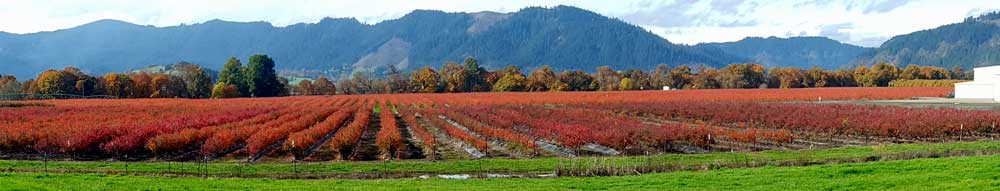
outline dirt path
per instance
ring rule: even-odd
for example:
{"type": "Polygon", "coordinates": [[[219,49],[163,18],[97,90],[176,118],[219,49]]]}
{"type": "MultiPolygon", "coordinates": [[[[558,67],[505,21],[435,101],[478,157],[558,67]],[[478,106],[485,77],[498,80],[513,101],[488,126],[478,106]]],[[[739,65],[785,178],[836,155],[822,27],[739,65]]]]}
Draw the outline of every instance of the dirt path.
{"type": "Polygon", "coordinates": [[[437,127],[424,118],[425,116],[418,113],[417,114],[418,121],[424,125],[430,133],[435,136],[436,144],[434,150],[435,156],[432,156],[434,160],[441,159],[445,160],[462,159],[473,159],[479,157],[484,157],[485,155],[479,152],[473,147],[458,140],[454,140],[438,127],[437,127]]]}
{"type": "Polygon", "coordinates": [[[375,142],[377,134],[381,127],[381,121],[378,115],[371,115],[370,121],[367,128],[362,134],[361,138],[352,150],[352,154],[350,155],[349,160],[358,161],[367,161],[378,160],[379,150],[375,142]]]}
{"type": "Polygon", "coordinates": [[[488,145],[488,149],[489,157],[494,158],[530,158],[530,156],[522,153],[512,151],[508,149],[505,141],[487,138],[479,133],[472,131],[465,126],[442,115],[437,115],[437,117],[444,120],[450,124],[458,129],[463,131],[479,139],[486,140],[488,145]]]}

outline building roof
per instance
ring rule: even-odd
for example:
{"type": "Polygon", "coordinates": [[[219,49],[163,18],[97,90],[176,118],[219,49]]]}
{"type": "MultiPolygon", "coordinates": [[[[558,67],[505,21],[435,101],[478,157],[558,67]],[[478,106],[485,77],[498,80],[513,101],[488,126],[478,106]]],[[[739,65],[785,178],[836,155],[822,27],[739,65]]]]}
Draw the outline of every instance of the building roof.
{"type": "Polygon", "coordinates": [[[986,68],[993,69],[1000,69],[1000,65],[995,65],[991,66],[977,67],[973,68],[975,69],[988,69],[986,68]]]}
{"type": "Polygon", "coordinates": [[[955,85],[991,85],[995,84],[993,82],[977,81],[969,81],[967,82],[955,83],[955,85]]]}

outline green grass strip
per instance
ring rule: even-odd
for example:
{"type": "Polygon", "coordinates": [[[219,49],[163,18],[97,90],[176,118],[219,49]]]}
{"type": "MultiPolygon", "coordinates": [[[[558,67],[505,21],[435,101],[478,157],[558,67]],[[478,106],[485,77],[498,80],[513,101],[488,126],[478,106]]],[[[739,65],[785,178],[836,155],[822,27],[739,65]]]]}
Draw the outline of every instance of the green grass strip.
{"type": "MultiPolygon", "coordinates": [[[[128,162],[128,172],[147,175],[166,174],[206,174],[210,176],[267,177],[295,176],[338,177],[330,175],[348,174],[406,173],[425,174],[482,173],[490,172],[503,173],[554,173],[558,168],[563,169],[574,167],[583,169],[611,164],[621,167],[650,165],[671,166],[677,170],[690,169],[710,169],[728,167],[746,167],[772,165],[781,166],[795,166],[807,164],[822,164],[879,160],[887,160],[921,158],[943,156],[984,155],[1000,153],[1000,141],[979,141],[929,144],[896,144],[880,146],[865,146],[810,150],[719,153],[701,154],[669,154],[649,156],[617,157],[540,158],[536,159],[493,159],[442,161],[408,160],[386,162],[382,161],[362,162],[339,162],[283,163],[241,164],[234,162],[211,162],[206,165],[189,162],[128,162]]],[[[46,164],[36,160],[0,160],[0,171],[14,171],[18,172],[35,171],[40,172],[46,169],[50,172],[103,172],[117,174],[125,172],[125,162],[87,161],[50,161],[46,164]]]]}
{"type": "Polygon", "coordinates": [[[909,190],[994,190],[1000,187],[1000,156],[986,156],[904,160],[897,161],[792,167],[770,167],[695,171],[649,174],[637,176],[595,177],[572,177],[541,179],[519,179],[515,178],[458,180],[434,179],[346,180],[327,179],[319,180],[285,180],[234,178],[213,178],[126,176],[97,174],[0,173],[0,189],[7,190],[909,190]]]}

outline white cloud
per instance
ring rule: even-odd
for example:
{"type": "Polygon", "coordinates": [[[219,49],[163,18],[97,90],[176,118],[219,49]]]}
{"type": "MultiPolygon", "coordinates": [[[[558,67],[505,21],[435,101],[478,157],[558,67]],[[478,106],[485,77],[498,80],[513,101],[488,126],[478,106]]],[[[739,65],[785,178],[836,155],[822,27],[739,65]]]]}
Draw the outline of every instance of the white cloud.
{"type": "Polygon", "coordinates": [[[676,0],[604,1],[549,0],[545,1],[517,0],[495,1],[445,0],[260,0],[251,1],[229,0],[180,0],[166,1],[98,0],[87,1],[65,0],[0,0],[0,31],[27,33],[68,28],[101,19],[115,19],[144,25],[165,26],[198,23],[213,19],[236,21],[265,21],[281,26],[304,22],[311,23],[326,17],[353,17],[367,23],[375,23],[383,20],[397,18],[415,9],[433,9],[454,12],[490,11],[509,12],[530,6],[572,5],[637,24],[676,43],[692,44],[702,42],[717,42],[738,40],[748,36],[777,36],[826,35],[845,42],[867,46],[876,46],[889,37],[960,21],[971,14],[1000,8],[1000,4],[990,0],[967,0],[959,1],[851,0],[781,1],[759,0],[676,0]],[[824,30],[847,22],[850,27],[840,27],[833,33],[824,30]]]}

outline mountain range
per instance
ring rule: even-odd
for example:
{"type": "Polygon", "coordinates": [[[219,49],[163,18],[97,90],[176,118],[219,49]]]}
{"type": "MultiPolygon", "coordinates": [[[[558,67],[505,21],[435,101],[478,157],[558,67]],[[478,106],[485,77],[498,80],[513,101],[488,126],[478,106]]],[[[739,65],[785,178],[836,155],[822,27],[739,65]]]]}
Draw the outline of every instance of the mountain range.
{"type": "Polygon", "coordinates": [[[876,51],[868,53],[855,61],[855,65],[885,61],[901,66],[912,64],[924,66],[936,66],[950,69],[956,66],[969,70],[975,67],[990,66],[1000,64],[1000,12],[994,12],[975,17],[968,17],[963,22],[945,25],[932,29],[919,31],[908,34],[896,36],[883,43],[876,51]]]}
{"type": "Polygon", "coordinates": [[[493,70],[512,64],[528,71],[546,64],[557,70],[575,70],[594,71],[598,66],[608,65],[618,69],[651,69],[660,63],[675,66],[683,64],[721,67],[732,63],[755,62],[769,66],[836,69],[883,59],[894,63],[945,66],[959,65],[963,67],[989,65],[996,59],[996,18],[989,16],[967,19],[963,22],[938,28],[895,37],[878,48],[866,48],[838,42],[824,37],[761,38],[753,37],[734,42],[691,45],[676,44],[633,24],[574,7],[559,6],[550,8],[532,7],[509,13],[484,12],[466,13],[452,13],[430,10],[416,10],[400,18],[367,25],[351,18],[326,18],[316,23],[303,23],[280,27],[264,22],[233,22],[213,20],[197,24],[162,27],[146,26],[113,20],[102,20],[63,30],[23,34],[0,33],[0,74],[13,74],[20,79],[27,79],[47,69],[75,66],[88,73],[96,74],[127,71],[145,68],[150,65],[161,65],[186,61],[218,70],[230,56],[245,59],[254,54],[267,54],[275,59],[278,71],[284,75],[310,77],[321,75],[344,77],[356,72],[381,73],[389,64],[408,72],[424,66],[440,67],[444,62],[460,62],[467,57],[476,57],[482,66],[493,70]]]}
{"type": "Polygon", "coordinates": [[[875,50],[874,48],[866,48],[839,42],[835,40],[824,37],[796,37],[784,38],[770,37],[766,38],[756,37],[748,37],[738,41],[722,43],[704,43],[696,45],[696,47],[703,48],[715,48],[719,49],[723,52],[750,60],[751,62],[760,63],[767,67],[795,67],[807,69],[815,66],[825,69],[841,69],[845,64],[853,61],[860,56],[875,50]]]}

